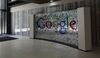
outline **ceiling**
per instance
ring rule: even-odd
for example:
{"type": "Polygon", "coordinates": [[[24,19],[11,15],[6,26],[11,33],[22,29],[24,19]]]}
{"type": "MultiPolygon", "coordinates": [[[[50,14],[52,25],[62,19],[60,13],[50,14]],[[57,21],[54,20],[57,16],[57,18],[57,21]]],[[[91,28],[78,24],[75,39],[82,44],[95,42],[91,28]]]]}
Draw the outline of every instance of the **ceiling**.
{"type": "Polygon", "coordinates": [[[31,3],[29,2],[34,3],[41,4],[51,2],[49,1],[54,1],[52,2],[57,1],[59,0],[13,0],[16,1],[21,1],[31,3]]]}
{"type": "MultiPolygon", "coordinates": [[[[51,1],[49,0],[23,0],[23,1],[35,3],[40,4],[47,3],[51,1]]],[[[54,1],[59,1],[57,0],[51,0],[54,1]]]]}
{"type": "MultiPolygon", "coordinates": [[[[24,5],[22,4],[33,3],[40,4],[49,3],[51,1],[49,0],[13,0],[15,1],[10,1],[8,5],[11,6],[24,5]]],[[[58,1],[60,0],[52,0],[53,2],[58,1]]]]}

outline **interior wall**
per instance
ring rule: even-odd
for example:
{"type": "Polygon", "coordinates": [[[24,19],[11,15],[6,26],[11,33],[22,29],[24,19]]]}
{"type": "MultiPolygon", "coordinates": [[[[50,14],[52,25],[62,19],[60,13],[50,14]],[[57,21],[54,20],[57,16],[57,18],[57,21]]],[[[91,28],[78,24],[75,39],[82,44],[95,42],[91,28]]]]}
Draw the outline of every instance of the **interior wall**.
{"type": "Polygon", "coordinates": [[[100,46],[100,0],[96,0],[96,17],[97,21],[96,19],[97,24],[96,28],[97,26],[97,38],[98,46],[100,46]]]}
{"type": "MultiPolygon", "coordinates": [[[[74,3],[74,2],[86,1],[86,0],[61,0],[61,1],[58,1],[53,3],[45,3],[45,4],[35,4],[35,3],[30,3],[31,4],[21,5],[21,6],[16,6],[16,7],[13,7],[11,8],[11,12],[13,17],[12,17],[12,20],[15,20],[16,19],[16,20],[21,20],[22,19],[23,21],[28,20],[27,17],[29,18],[31,18],[31,21],[33,19],[33,16],[31,16],[37,12],[33,10],[37,8],[40,8],[40,7],[48,7],[48,6],[52,6],[52,5],[59,5],[59,4],[64,4],[64,3],[74,3]],[[26,13],[28,14],[28,12],[32,12],[30,16],[28,15],[26,16],[26,18],[24,19],[20,15],[22,15],[22,12],[24,12],[24,15],[26,13]],[[14,17],[14,16],[16,16],[14,17]],[[15,17],[17,17],[15,18],[15,17]],[[18,18],[19,17],[19,18],[18,18]]],[[[88,6],[88,2],[86,4],[88,6]]],[[[12,33],[14,33],[14,31],[12,33]]],[[[22,23],[19,23],[22,24],[22,23]]],[[[31,35],[33,34],[33,33],[31,35]]],[[[80,4],[80,3],[79,4],[80,4]]],[[[23,16],[24,17],[24,16],[23,16]]],[[[14,23],[13,23],[14,24],[14,23]]],[[[14,27],[13,27],[14,28],[14,27]]]]}
{"type": "Polygon", "coordinates": [[[79,10],[77,11],[78,13],[78,24],[79,22],[78,31],[78,37],[79,49],[86,50],[84,51],[88,50],[92,50],[91,37],[91,20],[90,11],[90,7],[82,7],[77,9],[79,10]]]}
{"type": "Polygon", "coordinates": [[[99,4],[100,6],[100,0],[90,0],[91,2],[91,16],[92,20],[91,18],[92,28],[92,42],[93,46],[100,46],[100,22],[99,24],[100,20],[100,9],[99,4]]]}
{"type": "MultiPolygon", "coordinates": [[[[30,3],[31,4],[21,5],[21,6],[16,6],[16,7],[13,7],[11,8],[11,13],[12,13],[12,25],[14,26],[12,28],[13,31],[12,32],[13,34],[15,34],[15,30],[13,30],[13,29],[15,29],[15,26],[16,26],[16,28],[19,28],[19,27],[17,27],[17,25],[19,25],[19,23],[20,23],[20,25],[23,25],[22,23],[19,22],[28,20],[28,18],[32,18],[30,20],[32,20],[33,19],[33,16],[32,15],[39,11],[38,10],[36,11],[33,10],[37,8],[40,8],[40,7],[48,7],[48,6],[51,6],[52,3],[45,3],[45,4],[35,4],[35,3],[30,3]],[[22,15],[22,12],[24,14],[26,13],[27,16],[24,17],[24,15],[22,15]],[[13,19],[15,22],[13,22],[13,19]],[[31,14],[29,12],[31,12],[31,14]],[[30,14],[29,16],[28,14],[30,14]],[[21,17],[21,16],[23,16],[21,17]],[[27,17],[25,18],[25,17],[27,17]],[[21,20],[19,21],[19,20],[21,20]],[[16,21],[15,21],[16,20],[16,21]],[[17,24],[18,23],[18,24],[17,24]]],[[[71,3],[71,2],[75,2],[75,1],[82,1],[82,0],[61,0],[61,1],[54,2],[53,5],[63,4],[63,3],[71,3]]],[[[24,35],[25,36],[26,35],[26,36],[30,36],[33,37],[33,36],[31,36],[31,35],[33,35],[33,33],[30,33],[30,35],[27,35],[27,34],[29,34],[29,33],[26,32],[26,34],[23,34],[21,31],[20,33],[17,33],[18,35],[24,35]]],[[[31,28],[31,31],[34,31],[32,30],[33,28],[30,27],[31,28]]],[[[22,27],[20,26],[20,29],[22,29],[22,27]]],[[[34,24],[31,22],[31,24],[34,24]]],[[[32,26],[32,25],[31,25],[32,26]]]]}
{"type": "MultiPolygon", "coordinates": [[[[78,46],[78,39],[77,41],[78,37],[78,23],[77,19],[78,21],[77,16],[77,9],[73,10],[67,11],[51,12],[53,11],[46,13],[41,13],[43,14],[40,13],[35,15],[35,32],[36,30],[35,35],[36,35],[35,38],[41,38],[39,39],[43,38],[42,39],[52,40],[65,43],[73,46],[78,46]],[[71,28],[70,25],[71,21],[72,21],[76,22],[74,26],[77,26],[75,28],[71,28]],[[50,28],[50,25],[48,25],[48,21],[49,23],[50,21],[52,26],[50,28]],[[41,23],[41,20],[45,21],[43,22],[45,23],[41,23]],[[43,24],[44,26],[42,29],[43,24]],[[41,18],[43,19],[40,19],[41,18]]],[[[51,9],[49,8],[48,10],[52,10],[52,7],[51,9]]],[[[57,9],[56,7],[55,10],[57,9]]]]}
{"type": "Polygon", "coordinates": [[[17,35],[27,36],[28,37],[33,38],[34,33],[33,35],[34,30],[33,32],[34,27],[33,29],[34,26],[33,21],[34,17],[33,16],[33,12],[31,10],[27,10],[25,11],[19,11],[12,13],[12,34],[17,35]]]}

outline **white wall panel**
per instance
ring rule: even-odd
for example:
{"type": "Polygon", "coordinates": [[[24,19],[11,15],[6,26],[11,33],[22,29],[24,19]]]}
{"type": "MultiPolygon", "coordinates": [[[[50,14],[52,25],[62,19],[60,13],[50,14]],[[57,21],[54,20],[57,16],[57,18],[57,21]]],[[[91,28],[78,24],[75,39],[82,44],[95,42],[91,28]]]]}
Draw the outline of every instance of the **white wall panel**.
{"type": "Polygon", "coordinates": [[[13,25],[12,30],[13,30],[12,33],[16,35],[19,35],[31,37],[33,38],[33,32],[31,32],[34,30],[33,27],[33,14],[30,12],[33,12],[28,10],[26,11],[21,11],[13,12],[12,15],[12,27],[13,25]],[[31,23],[31,24],[30,25],[30,23],[31,23]],[[31,30],[31,31],[30,31],[30,30],[31,30]]]}
{"type": "Polygon", "coordinates": [[[79,28],[78,35],[79,33],[78,41],[79,45],[79,49],[81,49],[85,51],[90,50],[92,50],[91,35],[91,21],[90,12],[90,8],[86,7],[84,8],[83,6],[82,8],[78,8],[78,18],[79,26],[78,30],[79,28]]]}

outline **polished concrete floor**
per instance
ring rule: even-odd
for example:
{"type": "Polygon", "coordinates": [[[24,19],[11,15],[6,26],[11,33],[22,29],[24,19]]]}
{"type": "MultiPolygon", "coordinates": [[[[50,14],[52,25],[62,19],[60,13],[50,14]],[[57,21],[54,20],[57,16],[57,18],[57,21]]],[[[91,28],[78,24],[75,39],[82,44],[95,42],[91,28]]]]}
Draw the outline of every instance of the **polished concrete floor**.
{"type": "Polygon", "coordinates": [[[92,52],[84,52],[77,49],[72,48],[68,46],[52,42],[45,41],[41,40],[30,39],[26,38],[20,38],[20,39],[9,41],[4,42],[0,42],[0,58],[100,58],[100,49],[98,48],[94,49],[92,52]]]}

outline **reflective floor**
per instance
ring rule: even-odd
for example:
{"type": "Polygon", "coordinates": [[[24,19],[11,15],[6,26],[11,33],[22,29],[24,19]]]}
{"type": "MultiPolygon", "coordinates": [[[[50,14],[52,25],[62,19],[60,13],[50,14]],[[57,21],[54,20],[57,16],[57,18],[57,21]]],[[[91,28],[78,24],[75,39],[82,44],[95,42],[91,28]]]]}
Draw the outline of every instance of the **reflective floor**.
{"type": "Polygon", "coordinates": [[[36,40],[32,39],[24,38],[21,37],[20,39],[9,41],[4,42],[0,42],[0,58],[100,58],[100,52],[99,48],[94,49],[94,51],[90,52],[84,52],[77,49],[72,48],[68,46],[52,42],[45,41],[41,40],[36,40]]]}

